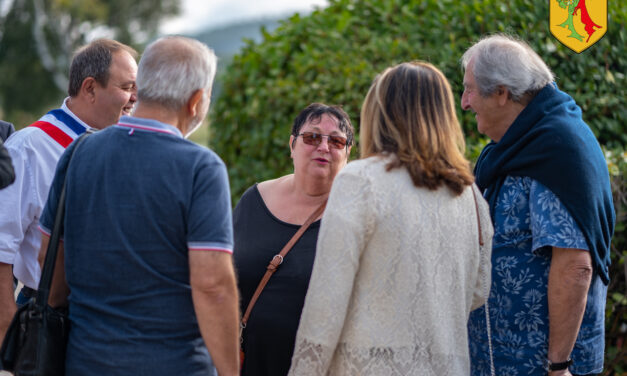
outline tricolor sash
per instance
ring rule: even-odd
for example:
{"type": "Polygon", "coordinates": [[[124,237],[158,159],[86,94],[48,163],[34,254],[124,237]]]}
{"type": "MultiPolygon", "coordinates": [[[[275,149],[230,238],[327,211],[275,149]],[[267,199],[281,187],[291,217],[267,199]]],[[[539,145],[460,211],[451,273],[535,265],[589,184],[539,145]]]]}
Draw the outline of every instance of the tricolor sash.
{"type": "MultiPolygon", "coordinates": [[[[63,147],[66,148],[74,139],[63,130],[54,124],[43,120],[40,120],[29,126],[37,127],[42,130],[63,147]]],[[[85,127],[62,110],[60,109],[56,109],[48,112],[47,114],[51,115],[75,132],[77,136],[80,135],[86,131],[85,127]]]]}

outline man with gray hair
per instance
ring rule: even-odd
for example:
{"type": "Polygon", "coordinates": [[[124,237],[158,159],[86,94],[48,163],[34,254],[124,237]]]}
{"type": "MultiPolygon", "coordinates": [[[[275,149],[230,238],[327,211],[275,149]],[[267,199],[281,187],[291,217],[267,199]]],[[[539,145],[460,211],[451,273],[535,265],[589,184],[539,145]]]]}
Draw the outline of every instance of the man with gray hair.
{"type": "MultiPolygon", "coordinates": [[[[230,196],[226,167],[214,152],[185,139],[200,125],[208,111],[212,84],[216,70],[216,56],[201,42],[182,37],[166,37],[149,44],[140,60],[137,78],[138,100],[133,117],[123,116],[117,124],[88,137],[78,146],[72,144],[61,158],[40,223],[43,234],[49,234],[54,221],[61,185],[66,178],[67,195],[64,240],[61,244],[49,303],[54,307],[69,304],[71,330],[67,349],[66,376],[114,375],[187,375],[237,375],[239,371],[238,297],[232,260],[233,241],[230,196]],[[76,150],[71,163],[67,162],[75,146],[76,150]]],[[[39,260],[43,259],[50,236],[44,235],[39,260]]]]}
{"type": "Polygon", "coordinates": [[[46,200],[57,162],[67,146],[82,133],[89,129],[102,129],[117,122],[122,114],[130,114],[135,102],[135,77],[137,70],[136,51],[130,47],[110,39],[98,39],[78,49],[73,58],[70,68],[68,94],[61,107],[50,111],[34,123],[17,132],[12,133],[4,144],[10,155],[15,172],[15,182],[0,192],[0,202],[2,206],[0,213],[0,340],[2,339],[16,310],[14,295],[14,276],[25,285],[16,299],[18,304],[24,304],[36,294],[40,273],[37,257],[40,247],[41,236],[38,228],[39,218],[46,200]]]}
{"type": "Polygon", "coordinates": [[[587,375],[602,372],[603,365],[605,296],[607,292],[610,243],[615,221],[608,171],[601,148],[590,129],[582,119],[581,109],[570,96],[559,90],[548,67],[526,43],[505,35],[494,35],[480,40],[463,55],[462,64],[465,71],[462,107],[475,113],[478,130],[492,140],[482,151],[475,168],[476,181],[489,203],[495,230],[492,257],[492,286],[488,302],[489,316],[482,307],[470,314],[469,329],[472,375],[489,375],[492,357],[496,375],[572,375],[587,375]]]}

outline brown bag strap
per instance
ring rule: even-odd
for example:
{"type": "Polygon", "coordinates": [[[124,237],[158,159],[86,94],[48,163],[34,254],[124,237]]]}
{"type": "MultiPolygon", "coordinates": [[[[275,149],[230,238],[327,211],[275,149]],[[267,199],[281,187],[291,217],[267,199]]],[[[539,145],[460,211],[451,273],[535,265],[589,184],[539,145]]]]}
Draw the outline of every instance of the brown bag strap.
{"type": "Polygon", "coordinates": [[[482,247],[484,245],[481,226],[480,215],[475,190],[473,186],[471,186],[471,189],[473,193],[473,197],[475,205],[476,211],[477,219],[479,234],[479,243],[482,247]]]}
{"type": "Polygon", "coordinates": [[[249,303],[243,317],[242,318],[240,328],[240,336],[241,338],[242,331],[246,326],[248,320],[253,307],[262,291],[272,275],[283,261],[283,260],[286,255],[307,229],[322,213],[326,206],[327,201],[325,200],[310,216],[278,254],[274,256],[267,267],[267,269],[249,303]]]}

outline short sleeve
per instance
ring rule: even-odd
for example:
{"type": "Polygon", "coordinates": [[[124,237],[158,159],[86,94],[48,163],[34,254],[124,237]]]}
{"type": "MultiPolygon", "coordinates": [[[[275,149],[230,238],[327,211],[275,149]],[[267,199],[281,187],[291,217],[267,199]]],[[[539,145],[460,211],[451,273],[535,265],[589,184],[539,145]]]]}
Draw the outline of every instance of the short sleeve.
{"type": "Polygon", "coordinates": [[[588,250],[588,246],[584,236],[578,225],[559,199],[554,193],[537,181],[532,181],[530,189],[530,197],[529,201],[530,211],[530,225],[532,232],[533,243],[532,248],[534,251],[546,246],[555,247],[588,250]]]}
{"type": "Polygon", "coordinates": [[[213,155],[209,155],[198,167],[194,177],[192,199],[190,205],[188,221],[188,249],[197,251],[208,250],[232,253],[233,247],[233,237],[231,203],[227,172],[224,163],[216,157],[212,162],[213,155]]]}
{"type": "Polygon", "coordinates": [[[25,150],[24,145],[12,145],[8,142],[6,146],[11,158],[12,167],[14,171],[16,179],[13,183],[5,188],[0,190],[0,219],[0,262],[4,263],[13,264],[17,253],[24,238],[24,236],[30,224],[34,221],[36,212],[32,209],[35,206],[36,198],[34,194],[27,194],[34,191],[33,182],[31,178],[32,174],[30,167],[31,163],[28,159],[28,154],[25,150]]]}

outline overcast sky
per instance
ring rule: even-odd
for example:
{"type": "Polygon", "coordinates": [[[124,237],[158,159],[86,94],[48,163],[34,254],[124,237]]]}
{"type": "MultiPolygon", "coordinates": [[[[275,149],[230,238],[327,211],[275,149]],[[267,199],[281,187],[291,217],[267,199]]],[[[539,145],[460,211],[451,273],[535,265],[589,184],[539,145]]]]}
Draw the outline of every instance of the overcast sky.
{"type": "Polygon", "coordinates": [[[182,11],[179,17],[163,22],[161,33],[170,34],[178,33],[182,34],[193,33],[201,30],[223,26],[233,22],[269,16],[285,15],[296,12],[310,12],[316,6],[324,6],[328,4],[327,0],[182,0],[182,11]]]}

